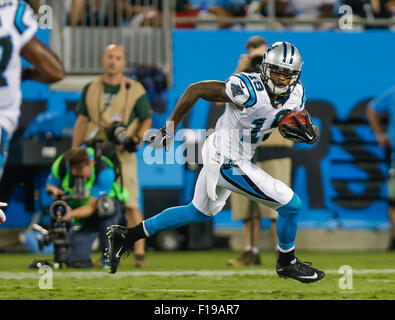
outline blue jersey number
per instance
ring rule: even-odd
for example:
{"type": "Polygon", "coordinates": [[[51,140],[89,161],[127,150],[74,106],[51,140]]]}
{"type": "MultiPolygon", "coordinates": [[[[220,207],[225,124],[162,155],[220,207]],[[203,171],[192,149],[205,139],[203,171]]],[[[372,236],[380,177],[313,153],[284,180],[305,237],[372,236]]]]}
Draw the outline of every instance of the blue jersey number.
{"type": "MultiPolygon", "coordinates": [[[[263,125],[266,120],[266,118],[260,118],[255,120],[251,123],[255,126],[251,130],[250,140],[249,143],[253,144],[257,143],[259,139],[258,134],[260,131],[263,125]]],[[[242,141],[244,141],[244,135],[241,140],[242,141]]]]}
{"type": "Polygon", "coordinates": [[[256,76],[248,75],[248,78],[253,81],[254,86],[257,91],[263,91],[264,89],[264,88],[263,84],[259,81],[258,81],[256,76]]]}
{"type": "Polygon", "coordinates": [[[12,37],[8,36],[6,37],[0,38],[0,87],[4,87],[8,85],[7,79],[3,75],[11,59],[12,53],[12,43],[11,38],[12,37]]]}
{"type": "Polygon", "coordinates": [[[261,82],[257,81],[255,81],[254,84],[256,90],[259,91],[263,91],[264,89],[263,84],[261,82]]]}

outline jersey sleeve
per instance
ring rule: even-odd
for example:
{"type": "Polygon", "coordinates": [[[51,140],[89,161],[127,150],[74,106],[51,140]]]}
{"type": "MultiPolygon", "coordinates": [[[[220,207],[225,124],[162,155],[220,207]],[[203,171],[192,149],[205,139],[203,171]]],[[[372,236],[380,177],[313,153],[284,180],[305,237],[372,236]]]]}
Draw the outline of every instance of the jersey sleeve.
{"type": "Polygon", "coordinates": [[[106,168],[100,172],[96,179],[95,185],[93,187],[91,192],[91,196],[99,199],[101,197],[109,194],[115,181],[116,176],[114,170],[111,168],[106,168]]]}
{"type": "Polygon", "coordinates": [[[233,75],[226,81],[226,93],[233,103],[247,108],[252,106],[256,103],[257,99],[255,90],[251,81],[246,74],[242,73],[237,74],[233,75]]]}
{"type": "Polygon", "coordinates": [[[295,112],[300,112],[304,110],[305,108],[306,99],[305,92],[303,85],[299,82],[298,82],[291,94],[290,98],[289,99],[286,104],[287,104],[287,107],[291,109],[295,112]]]}
{"type": "Polygon", "coordinates": [[[51,172],[48,177],[46,183],[48,185],[52,185],[57,187],[61,189],[62,187],[60,179],[58,178],[51,172]]]}
{"type": "Polygon", "coordinates": [[[38,29],[38,23],[34,14],[34,12],[30,5],[24,1],[18,1],[14,19],[14,26],[16,30],[16,34],[18,35],[21,49],[33,38],[38,29]]]}

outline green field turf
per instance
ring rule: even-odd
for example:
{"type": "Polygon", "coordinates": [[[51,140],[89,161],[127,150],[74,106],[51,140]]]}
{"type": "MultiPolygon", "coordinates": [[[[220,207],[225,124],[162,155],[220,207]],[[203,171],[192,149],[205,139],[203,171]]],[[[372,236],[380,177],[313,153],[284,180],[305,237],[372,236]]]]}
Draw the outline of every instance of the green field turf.
{"type": "Polygon", "coordinates": [[[395,253],[380,251],[354,252],[336,252],[298,251],[297,254],[301,261],[312,261],[316,267],[323,270],[328,274],[321,282],[310,284],[303,284],[291,279],[281,279],[277,277],[274,270],[276,258],[274,252],[267,251],[260,254],[264,265],[257,267],[247,267],[235,268],[226,266],[226,260],[234,258],[240,253],[227,250],[211,250],[207,251],[148,252],[149,267],[142,269],[132,268],[133,260],[131,256],[122,260],[117,274],[111,275],[101,268],[83,269],[53,269],[52,289],[39,289],[41,273],[37,270],[28,269],[28,265],[36,258],[50,259],[52,257],[27,254],[0,254],[0,300],[16,299],[27,300],[34,299],[105,300],[160,300],[164,299],[179,300],[294,300],[298,299],[319,300],[347,300],[351,299],[386,300],[395,300],[395,253]],[[339,289],[340,275],[338,271],[341,265],[349,265],[353,268],[352,289],[339,289]]]}

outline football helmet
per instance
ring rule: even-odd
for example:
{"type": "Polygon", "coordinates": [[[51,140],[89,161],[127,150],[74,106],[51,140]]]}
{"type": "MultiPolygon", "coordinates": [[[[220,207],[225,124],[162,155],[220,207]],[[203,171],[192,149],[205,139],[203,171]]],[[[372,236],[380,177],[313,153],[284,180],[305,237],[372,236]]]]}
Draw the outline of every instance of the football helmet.
{"type": "Polygon", "coordinates": [[[268,48],[264,55],[261,67],[262,80],[266,85],[271,94],[281,96],[287,95],[292,91],[299,79],[301,74],[301,70],[303,63],[302,58],[297,48],[288,42],[276,42],[268,48]]]}

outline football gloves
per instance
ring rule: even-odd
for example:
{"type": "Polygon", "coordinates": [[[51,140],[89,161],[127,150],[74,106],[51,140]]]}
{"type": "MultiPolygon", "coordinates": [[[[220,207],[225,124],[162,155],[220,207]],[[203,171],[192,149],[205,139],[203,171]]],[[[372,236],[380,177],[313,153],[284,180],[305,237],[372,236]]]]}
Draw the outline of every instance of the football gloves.
{"type": "Polygon", "coordinates": [[[148,141],[151,146],[156,149],[161,149],[159,148],[165,147],[166,152],[169,150],[174,134],[168,130],[164,126],[148,138],[148,141]]]}
{"type": "Polygon", "coordinates": [[[303,125],[296,117],[292,117],[297,126],[296,128],[286,124],[283,125],[282,133],[284,137],[290,140],[297,142],[303,142],[309,144],[313,144],[318,141],[319,137],[314,130],[313,123],[310,115],[306,115],[306,125],[303,125]]]}

